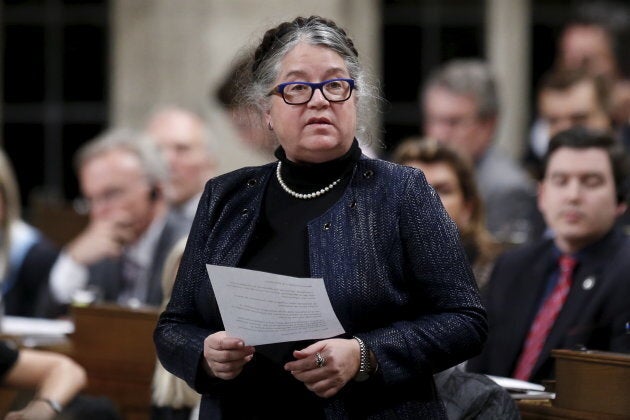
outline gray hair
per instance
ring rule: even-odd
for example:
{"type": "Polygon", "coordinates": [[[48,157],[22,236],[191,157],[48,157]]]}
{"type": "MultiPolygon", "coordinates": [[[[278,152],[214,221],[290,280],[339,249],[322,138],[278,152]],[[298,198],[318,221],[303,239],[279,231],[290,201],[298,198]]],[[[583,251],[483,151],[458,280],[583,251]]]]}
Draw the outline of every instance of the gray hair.
{"type": "Polygon", "coordinates": [[[267,110],[269,106],[269,94],[280,70],[280,62],[288,52],[301,42],[328,48],[338,53],[345,63],[351,78],[355,80],[355,89],[354,94],[357,100],[357,136],[365,140],[373,138],[374,134],[369,132],[370,120],[376,114],[380,98],[376,84],[360,63],[357,51],[353,42],[343,29],[337,26],[335,22],[318,16],[298,17],[289,22],[284,22],[266,32],[252,59],[251,72],[251,87],[243,90],[244,94],[243,102],[256,106],[261,111],[267,110]]]}
{"type": "Polygon", "coordinates": [[[207,151],[210,155],[214,155],[216,152],[214,142],[218,137],[206,120],[200,113],[188,108],[174,104],[163,104],[153,109],[145,123],[145,128],[149,127],[152,122],[162,118],[177,115],[185,116],[196,123],[200,129],[201,137],[207,151]]]}
{"type": "Polygon", "coordinates": [[[498,115],[499,107],[499,102],[496,82],[494,76],[487,63],[481,60],[473,59],[457,59],[449,62],[430,75],[423,89],[420,93],[421,97],[431,88],[443,88],[457,95],[468,96],[473,98],[476,102],[478,106],[478,117],[484,119],[493,118],[498,115]]]}
{"type": "Polygon", "coordinates": [[[152,185],[164,182],[168,176],[166,166],[160,154],[151,138],[145,133],[124,128],[120,128],[107,131],[85,144],[76,152],[75,159],[75,166],[77,173],[89,160],[115,150],[125,150],[137,156],[146,175],[148,182],[152,185]]]}

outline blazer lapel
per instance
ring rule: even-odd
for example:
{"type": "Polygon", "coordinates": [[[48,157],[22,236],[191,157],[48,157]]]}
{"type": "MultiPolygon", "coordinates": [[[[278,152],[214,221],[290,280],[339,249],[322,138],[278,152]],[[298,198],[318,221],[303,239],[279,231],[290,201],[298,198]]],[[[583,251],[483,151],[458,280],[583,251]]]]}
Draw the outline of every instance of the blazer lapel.
{"type": "Polygon", "coordinates": [[[227,266],[236,266],[245,250],[245,247],[254,231],[263,205],[264,192],[272,172],[269,168],[261,174],[247,182],[243,193],[238,196],[238,200],[229,203],[221,210],[221,214],[215,224],[217,226],[230,226],[230,229],[218,229],[221,236],[217,236],[214,231],[209,234],[204,253],[207,257],[206,263],[227,266]]]}

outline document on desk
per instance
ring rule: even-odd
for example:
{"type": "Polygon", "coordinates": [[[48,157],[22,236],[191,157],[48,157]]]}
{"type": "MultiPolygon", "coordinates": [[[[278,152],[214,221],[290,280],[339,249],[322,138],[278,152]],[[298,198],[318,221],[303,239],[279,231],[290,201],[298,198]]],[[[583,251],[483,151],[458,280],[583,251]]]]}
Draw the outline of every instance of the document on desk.
{"type": "Polygon", "coordinates": [[[335,314],[326,291],[323,278],[298,278],[245,269],[212,265],[207,264],[207,270],[226,331],[231,336],[242,338],[246,345],[258,345],[312,339],[323,339],[343,334],[344,330],[335,314]]]}

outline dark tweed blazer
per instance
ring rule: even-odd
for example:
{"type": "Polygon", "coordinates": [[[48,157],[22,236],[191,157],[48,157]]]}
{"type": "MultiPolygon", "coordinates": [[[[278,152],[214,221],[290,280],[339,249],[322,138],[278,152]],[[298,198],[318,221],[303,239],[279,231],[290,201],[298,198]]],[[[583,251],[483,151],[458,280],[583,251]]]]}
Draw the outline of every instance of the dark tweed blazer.
{"type": "MultiPolygon", "coordinates": [[[[485,312],[481,304],[473,276],[458,238],[457,230],[420,171],[379,160],[361,158],[341,199],[326,212],[308,224],[308,237],[311,276],[323,278],[333,307],[347,333],[361,337],[378,358],[379,372],[367,381],[359,383],[352,381],[334,397],[326,400],[326,418],[337,419],[354,417],[367,418],[443,418],[444,410],[436,395],[432,374],[472,357],[480,351],[486,335],[485,312]]],[[[221,398],[225,395],[240,396],[238,388],[223,380],[209,377],[201,367],[204,340],[208,335],[224,329],[206,270],[205,264],[236,266],[256,225],[267,184],[272,177],[276,165],[272,163],[261,167],[242,169],[211,180],[207,185],[197,212],[169,305],[160,318],[154,336],[159,358],[167,369],[185,380],[203,395],[200,418],[222,419],[221,398]]],[[[296,408],[296,418],[302,418],[300,411],[309,407],[296,408]]],[[[256,363],[249,363],[245,369],[256,369],[256,363]]]]}

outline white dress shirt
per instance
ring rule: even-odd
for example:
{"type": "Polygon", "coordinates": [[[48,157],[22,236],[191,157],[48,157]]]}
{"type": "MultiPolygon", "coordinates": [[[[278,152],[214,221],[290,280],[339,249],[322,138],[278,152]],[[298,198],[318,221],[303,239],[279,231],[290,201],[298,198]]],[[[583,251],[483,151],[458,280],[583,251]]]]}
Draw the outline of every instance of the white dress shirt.
{"type": "MultiPolygon", "coordinates": [[[[149,274],[155,250],[166,221],[166,217],[160,217],[155,220],[138,240],[124,249],[123,253],[138,265],[140,269],[138,278],[132,290],[120,297],[126,300],[134,298],[142,303],[146,298],[149,274]]],[[[89,277],[88,266],[76,262],[66,251],[62,251],[52,269],[50,276],[50,287],[53,298],[61,304],[68,304],[73,302],[77,293],[88,289],[89,277]]]]}

